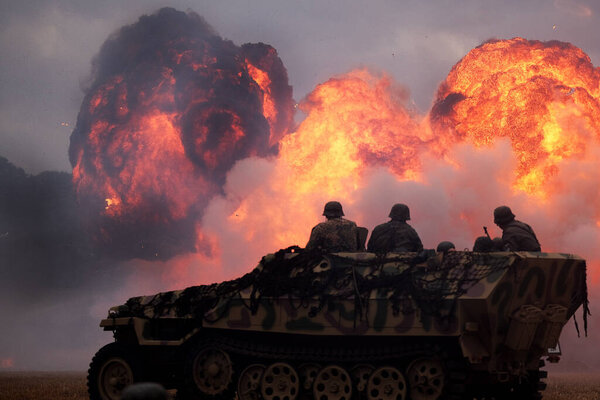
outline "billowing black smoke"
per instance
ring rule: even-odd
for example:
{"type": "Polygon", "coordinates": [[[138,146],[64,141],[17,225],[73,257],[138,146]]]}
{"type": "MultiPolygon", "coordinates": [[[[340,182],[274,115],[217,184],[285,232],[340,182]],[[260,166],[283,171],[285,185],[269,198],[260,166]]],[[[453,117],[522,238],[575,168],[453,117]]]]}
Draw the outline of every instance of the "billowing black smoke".
{"type": "Polygon", "coordinates": [[[154,14],[141,17],[136,23],[122,28],[106,40],[93,62],[91,82],[80,110],[76,126],[71,136],[69,152],[77,198],[85,213],[85,221],[98,249],[122,258],[166,259],[176,254],[191,251],[211,252],[210,243],[203,238],[200,223],[204,209],[213,196],[221,192],[227,173],[236,161],[251,156],[265,157],[276,153],[278,140],[288,132],[293,118],[292,90],[288,83],[287,73],[274,48],[262,43],[239,46],[220,37],[198,14],[163,8],[154,14]]]}
{"type": "Polygon", "coordinates": [[[13,299],[33,304],[49,295],[67,295],[71,290],[75,290],[87,277],[88,272],[84,266],[94,259],[94,254],[79,220],[70,174],[62,172],[44,172],[35,176],[28,175],[21,169],[14,166],[4,158],[0,156],[0,228],[0,259],[3,265],[0,271],[0,281],[12,287],[17,286],[20,290],[14,291],[5,285],[0,286],[0,299],[7,300],[3,295],[8,295],[13,299]]]}

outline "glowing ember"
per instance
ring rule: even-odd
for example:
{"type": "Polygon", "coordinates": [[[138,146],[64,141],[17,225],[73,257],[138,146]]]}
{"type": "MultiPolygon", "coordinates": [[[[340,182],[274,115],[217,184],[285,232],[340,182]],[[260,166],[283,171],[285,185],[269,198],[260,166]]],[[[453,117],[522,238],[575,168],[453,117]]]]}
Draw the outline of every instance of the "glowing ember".
{"type": "Polygon", "coordinates": [[[269,122],[270,130],[270,144],[275,145],[286,135],[293,119],[293,113],[292,88],[287,84],[288,79],[286,70],[278,56],[276,51],[272,47],[259,44],[244,44],[242,48],[248,73],[260,88],[259,95],[262,96],[263,113],[269,122]]]}
{"type": "Polygon", "coordinates": [[[502,137],[510,138],[518,163],[514,188],[544,198],[553,190],[548,183],[557,173],[564,159],[582,157],[590,140],[598,139],[600,128],[600,69],[594,68],[588,56],[578,48],[567,43],[530,41],[520,38],[509,40],[488,42],[474,49],[455,65],[438,92],[436,102],[431,113],[433,128],[449,141],[467,140],[478,146],[485,146],[502,137]]]}

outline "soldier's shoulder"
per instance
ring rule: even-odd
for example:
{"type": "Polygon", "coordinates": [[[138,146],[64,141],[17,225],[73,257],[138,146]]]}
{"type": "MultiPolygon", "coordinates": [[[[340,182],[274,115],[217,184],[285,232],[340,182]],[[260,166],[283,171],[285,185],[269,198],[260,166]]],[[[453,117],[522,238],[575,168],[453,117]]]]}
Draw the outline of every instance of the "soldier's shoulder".
{"type": "Polygon", "coordinates": [[[517,220],[513,221],[520,225],[528,228],[530,228],[532,227],[528,224],[522,221],[517,220]]]}
{"type": "Polygon", "coordinates": [[[415,227],[413,227],[407,223],[404,225],[406,225],[406,229],[416,232],[417,231],[413,228],[415,227]]]}
{"type": "Polygon", "coordinates": [[[340,224],[353,226],[357,226],[356,223],[350,220],[343,218],[338,218],[339,222],[338,223],[340,224]]]}
{"type": "Polygon", "coordinates": [[[529,225],[517,220],[514,220],[509,222],[505,225],[503,230],[504,232],[508,231],[508,232],[525,228],[529,228],[529,225]]]}
{"type": "Polygon", "coordinates": [[[389,227],[391,221],[389,221],[375,226],[373,230],[373,232],[383,230],[389,227]]]}
{"type": "Polygon", "coordinates": [[[326,229],[328,225],[328,221],[323,222],[319,223],[312,228],[313,231],[318,231],[324,229],[326,229]]]}
{"type": "Polygon", "coordinates": [[[397,230],[413,230],[413,229],[407,222],[403,221],[396,220],[392,220],[388,222],[389,225],[387,226],[392,227],[397,230]]]}

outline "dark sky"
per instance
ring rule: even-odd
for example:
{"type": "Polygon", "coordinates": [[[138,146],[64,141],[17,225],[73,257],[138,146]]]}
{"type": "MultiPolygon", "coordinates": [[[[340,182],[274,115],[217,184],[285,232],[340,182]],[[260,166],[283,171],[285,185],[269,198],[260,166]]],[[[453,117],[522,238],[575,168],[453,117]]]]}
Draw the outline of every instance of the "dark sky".
{"type": "Polygon", "coordinates": [[[192,10],[203,16],[219,34],[237,44],[263,42],[276,48],[287,69],[295,100],[300,100],[319,83],[356,67],[365,66],[386,72],[410,89],[415,106],[424,113],[428,109],[437,86],[453,65],[472,48],[490,38],[509,38],[520,36],[530,39],[567,41],[583,49],[596,65],[600,64],[599,21],[600,3],[593,0],[572,0],[496,1],[490,0],[456,1],[316,1],[284,2],[275,0],[231,1],[86,1],[3,1],[0,7],[0,81],[2,88],[0,96],[0,154],[29,173],[51,170],[71,171],[67,156],[68,140],[76,119],[90,71],[90,62],[106,38],[121,26],[135,22],[140,15],[151,13],[166,5],[183,11],[192,10]]]}

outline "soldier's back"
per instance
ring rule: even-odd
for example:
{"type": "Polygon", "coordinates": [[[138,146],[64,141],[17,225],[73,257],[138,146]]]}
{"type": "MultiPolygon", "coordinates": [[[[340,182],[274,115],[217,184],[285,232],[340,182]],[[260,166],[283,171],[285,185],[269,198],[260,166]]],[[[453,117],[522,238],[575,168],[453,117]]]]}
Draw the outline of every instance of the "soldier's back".
{"type": "Polygon", "coordinates": [[[358,250],[358,238],[357,225],[352,221],[342,218],[332,218],[315,226],[312,231],[309,241],[306,247],[308,249],[320,248],[329,252],[354,252],[358,250]]]}
{"type": "Polygon", "coordinates": [[[509,248],[510,250],[517,251],[541,251],[541,246],[532,228],[527,224],[517,220],[513,220],[505,225],[503,228],[503,233],[502,238],[504,242],[509,248]]]}
{"type": "Polygon", "coordinates": [[[368,251],[376,253],[399,252],[421,251],[423,248],[422,243],[417,233],[410,225],[405,222],[396,220],[390,221],[376,226],[372,233],[371,237],[368,244],[368,251]]]}

